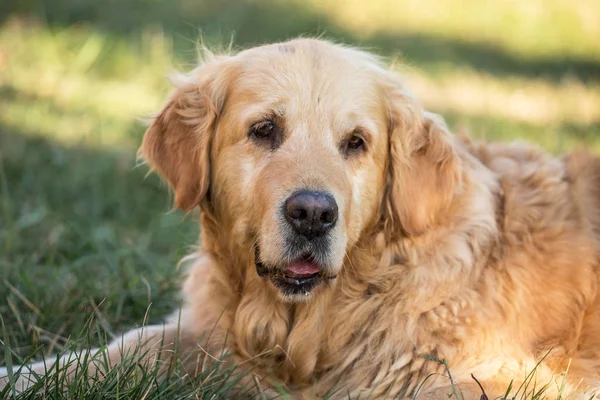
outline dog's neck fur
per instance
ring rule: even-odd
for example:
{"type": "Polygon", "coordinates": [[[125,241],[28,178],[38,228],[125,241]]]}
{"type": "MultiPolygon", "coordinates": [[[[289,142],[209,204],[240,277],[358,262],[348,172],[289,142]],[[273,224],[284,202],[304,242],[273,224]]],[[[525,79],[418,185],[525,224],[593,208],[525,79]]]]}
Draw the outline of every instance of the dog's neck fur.
{"type": "MultiPolygon", "coordinates": [[[[468,282],[476,282],[498,239],[497,213],[500,189],[496,177],[465,149],[459,149],[462,171],[462,183],[441,225],[419,237],[405,237],[387,244],[383,232],[366,232],[348,254],[341,272],[333,287],[325,288],[310,296],[307,302],[293,305],[275,299],[278,294],[271,284],[256,274],[251,246],[244,253],[231,248],[221,248],[219,244],[237,245],[219,237],[227,234],[219,229],[218,223],[205,208],[202,214],[203,251],[208,253],[215,261],[222,279],[228,280],[234,298],[227,299],[226,325],[234,332],[238,354],[276,372],[278,377],[287,382],[307,383],[320,372],[314,370],[318,359],[321,370],[328,364],[327,359],[336,364],[336,352],[351,350],[339,348],[341,344],[351,342],[354,333],[345,328],[338,329],[340,324],[347,324],[360,332],[373,316],[355,314],[354,321],[338,320],[335,316],[335,309],[359,307],[364,300],[372,296],[383,296],[386,302],[396,304],[397,319],[405,325],[408,351],[427,351],[418,348],[420,340],[416,322],[420,316],[441,306],[452,307],[452,302],[459,302],[468,282]],[[355,269],[353,263],[372,268],[355,269]],[[340,331],[347,331],[346,337],[342,338],[340,331]],[[263,364],[259,355],[267,355],[263,364]],[[235,259],[236,254],[244,258],[235,259]]],[[[353,314],[341,311],[340,316],[353,314]]]]}

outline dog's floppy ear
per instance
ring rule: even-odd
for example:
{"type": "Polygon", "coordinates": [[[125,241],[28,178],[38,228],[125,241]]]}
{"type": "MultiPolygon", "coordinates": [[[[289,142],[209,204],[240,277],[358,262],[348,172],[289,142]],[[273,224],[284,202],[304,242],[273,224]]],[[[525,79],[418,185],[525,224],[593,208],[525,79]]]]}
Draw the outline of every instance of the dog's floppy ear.
{"type": "Polygon", "coordinates": [[[173,189],[175,194],[175,205],[185,211],[189,211],[199,204],[208,192],[210,177],[210,151],[215,122],[224,103],[227,81],[223,59],[214,59],[188,74],[175,76],[171,79],[175,89],[166,103],[146,131],[139,152],[140,156],[165,178],[173,189]]]}
{"type": "Polygon", "coordinates": [[[425,111],[417,101],[401,87],[400,82],[395,82],[389,89],[387,96],[389,111],[389,147],[388,184],[384,207],[384,229],[389,239],[395,239],[398,235],[411,236],[419,236],[438,223],[452,202],[460,180],[460,166],[453,142],[454,138],[448,131],[441,117],[425,111]]]}

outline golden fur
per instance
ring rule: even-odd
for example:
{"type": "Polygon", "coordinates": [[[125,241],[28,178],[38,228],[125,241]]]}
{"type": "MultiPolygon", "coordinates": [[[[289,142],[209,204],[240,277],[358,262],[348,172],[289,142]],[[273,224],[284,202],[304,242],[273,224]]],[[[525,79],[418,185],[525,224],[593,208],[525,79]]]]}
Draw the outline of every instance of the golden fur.
{"type": "MultiPolygon", "coordinates": [[[[234,55],[211,56],[190,73],[172,78],[175,91],[145,134],[140,154],[174,187],[176,205],[186,211],[200,206],[202,241],[199,251],[187,259],[192,263],[183,289],[184,307],[173,323],[133,331],[107,348],[111,363],[119,362],[119,351],[143,343],[149,359],[199,351],[190,361],[188,371],[197,372],[204,356],[196,344],[215,355],[227,339],[236,360],[250,367],[262,390],[282,385],[297,398],[318,398],[338,388],[333,398],[393,398],[413,396],[426,379],[418,398],[444,398],[453,391],[444,367],[431,357],[446,361],[455,384],[467,399],[482,395],[471,374],[481,382],[490,398],[503,395],[512,380],[516,389],[541,359],[552,350],[536,370],[537,387],[548,383],[548,397],[553,398],[564,380],[566,393],[600,390],[600,159],[583,151],[558,159],[528,144],[485,144],[451,134],[439,117],[426,111],[410,93],[401,79],[365,52],[317,40],[302,39],[250,49],[234,55]],[[338,278],[324,282],[308,295],[284,295],[257,273],[254,246],[260,247],[260,258],[274,264],[285,258],[278,208],[289,193],[303,187],[326,189],[336,197],[340,216],[332,235],[327,271],[338,278]],[[283,142],[275,149],[264,148],[248,138],[248,126],[265,115],[275,115],[285,128],[283,142]],[[360,132],[366,143],[361,155],[345,156],[339,146],[351,132],[360,132]],[[182,353],[171,351],[176,341],[182,353]]],[[[37,364],[28,368],[43,372],[37,364]]]]}

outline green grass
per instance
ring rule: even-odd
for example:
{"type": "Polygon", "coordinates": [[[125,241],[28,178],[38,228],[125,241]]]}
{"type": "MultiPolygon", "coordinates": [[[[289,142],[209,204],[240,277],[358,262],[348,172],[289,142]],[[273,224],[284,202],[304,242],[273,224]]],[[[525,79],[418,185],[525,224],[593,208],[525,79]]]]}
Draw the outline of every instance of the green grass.
{"type": "MultiPolygon", "coordinates": [[[[341,7],[337,1],[112,0],[108,1],[74,0],[4,0],[0,6],[0,314],[3,326],[2,343],[10,343],[12,361],[0,350],[0,365],[15,364],[31,356],[38,358],[75,347],[95,346],[144,321],[156,323],[177,306],[181,273],[175,265],[192,248],[198,237],[196,217],[169,211],[171,203],[165,187],[156,176],[145,177],[146,169],[136,167],[135,152],[145,128],[136,120],[158,109],[168,88],[164,75],[174,68],[189,68],[195,61],[195,42],[201,33],[208,44],[228,42],[233,34],[235,47],[294,37],[300,34],[322,34],[400,60],[408,83],[430,108],[443,114],[453,128],[466,127],[476,136],[504,140],[530,140],[556,153],[582,145],[600,152],[600,40],[600,4],[592,0],[573,3],[567,0],[516,2],[466,0],[460,7],[443,6],[437,1],[352,1],[341,7]]],[[[150,373],[133,382],[118,377],[127,375],[127,367],[104,382],[78,383],[74,386],[58,386],[71,391],[71,397],[133,398],[148,390],[148,398],[209,398],[226,393],[226,372],[201,378],[193,385],[180,385],[176,374],[159,385],[150,373]]],[[[65,398],[57,390],[50,398],[65,398]]]]}

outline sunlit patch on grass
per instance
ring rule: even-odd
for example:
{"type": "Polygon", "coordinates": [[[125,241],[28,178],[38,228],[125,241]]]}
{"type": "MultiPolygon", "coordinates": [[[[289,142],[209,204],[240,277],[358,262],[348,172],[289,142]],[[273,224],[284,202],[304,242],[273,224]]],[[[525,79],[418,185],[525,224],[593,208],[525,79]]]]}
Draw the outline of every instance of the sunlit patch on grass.
{"type": "Polygon", "coordinates": [[[171,67],[172,54],[169,50],[168,41],[162,34],[148,35],[147,45],[141,49],[130,46],[125,41],[102,34],[89,29],[68,29],[50,32],[34,25],[30,26],[15,22],[4,27],[0,32],[1,52],[7,56],[0,80],[0,122],[24,131],[37,133],[61,142],[115,147],[136,145],[143,128],[136,120],[147,116],[159,107],[168,85],[164,77],[171,67]],[[132,130],[139,132],[134,138],[131,134],[132,130]]]}
{"type": "Polygon", "coordinates": [[[431,79],[421,73],[411,71],[406,74],[408,84],[426,105],[440,112],[450,112],[483,117],[503,118],[510,121],[521,121],[540,126],[549,126],[563,123],[592,124],[600,122],[600,84],[585,85],[575,79],[567,80],[557,83],[553,83],[540,79],[499,79],[485,73],[465,72],[460,71],[446,74],[436,79],[431,79]]]}
{"type": "MultiPolygon", "coordinates": [[[[0,116],[0,122],[27,132],[34,132],[61,142],[120,148],[132,148],[138,144],[144,126],[137,120],[157,111],[168,89],[166,75],[177,62],[163,33],[145,33],[145,45],[135,47],[120,39],[85,28],[67,29],[49,32],[39,27],[12,22],[0,30],[5,59],[0,82],[0,106],[4,111],[0,116]]],[[[485,134],[489,139],[519,137],[521,132],[539,130],[539,134],[526,134],[526,139],[532,139],[552,150],[557,150],[552,131],[558,134],[562,143],[577,141],[590,142],[594,147],[598,138],[597,125],[600,120],[600,83],[592,82],[586,85],[574,78],[555,82],[541,78],[498,77],[487,73],[461,68],[432,76],[419,68],[402,66],[408,84],[428,108],[450,117],[460,114],[463,122],[476,118],[483,132],[471,129],[475,135],[485,134]],[[566,127],[568,125],[589,126],[597,135],[572,135],[566,127]],[[506,125],[520,125],[525,126],[506,136],[506,125]]]]}
{"type": "Polygon", "coordinates": [[[593,0],[571,1],[567,0],[491,1],[466,0],[452,6],[441,3],[437,0],[373,0],[369,1],[353,0],[341,2],[337,0],[311,0],[303,3],[309,8],[318,10],[341,26],[355,32],[363,39],[372,37],[379,33],[390,35],[397,33],[407,33],[456,39],[469,43],[480,43],[503,49],[525,58],[564,57],[581,57],[585,59],[600,60],[600,41],[589,39],[600,37],[600,10],[593,0]]]}

